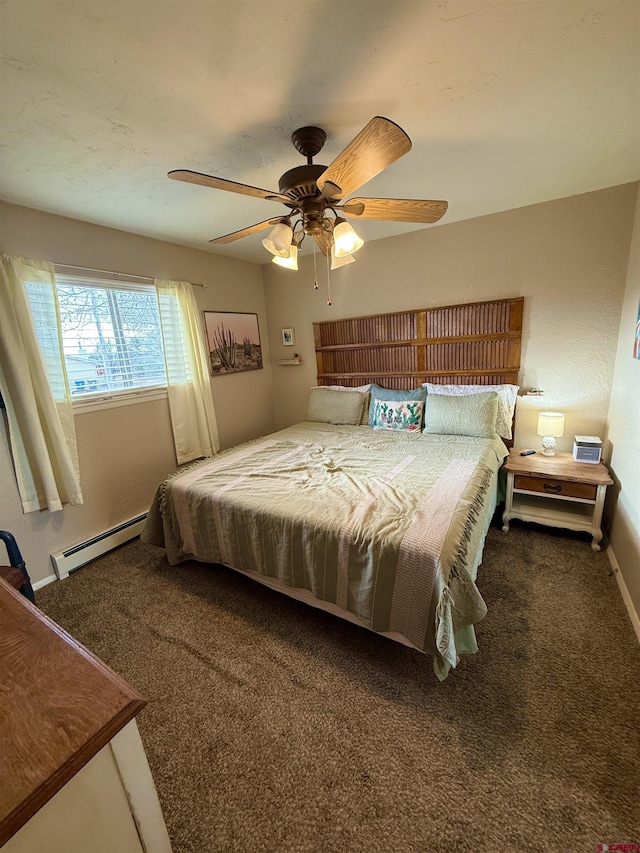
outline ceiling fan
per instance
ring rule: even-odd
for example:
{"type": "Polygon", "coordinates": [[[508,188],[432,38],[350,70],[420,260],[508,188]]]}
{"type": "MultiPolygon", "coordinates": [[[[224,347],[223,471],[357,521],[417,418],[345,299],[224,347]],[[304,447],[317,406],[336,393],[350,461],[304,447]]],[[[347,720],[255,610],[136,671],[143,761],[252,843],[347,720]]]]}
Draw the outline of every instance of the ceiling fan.
{"type": "Polygon", "coordinates": [[[283,174],[279,181],[279,193],[188,170],[172,170],[167,176],[173,179],[282,203],[290,209],[286,215],[269,219],[211,240],[212,244],[226,244],[275,225],[273,232],[261,242],[274,256],[274,261],[297,270],[297,251],[306,235],[312,236],[323,254],[332,256],[336,267],[353,260],[350,256],[364,244],[345,218],[424,223],[434,223],[444,215],[448,206],[448,202],[413,199],[358,198],[344,199],[365,183],[391,165],[411,149],[411,139],[394,121],[376,115],[328,166],[313,164],[313,157],[319,153],[327,139],[323,128],[308,126],[295,130],[292,135],[293,146],[307,159],[307,164],[294,167],[283,174]]]}

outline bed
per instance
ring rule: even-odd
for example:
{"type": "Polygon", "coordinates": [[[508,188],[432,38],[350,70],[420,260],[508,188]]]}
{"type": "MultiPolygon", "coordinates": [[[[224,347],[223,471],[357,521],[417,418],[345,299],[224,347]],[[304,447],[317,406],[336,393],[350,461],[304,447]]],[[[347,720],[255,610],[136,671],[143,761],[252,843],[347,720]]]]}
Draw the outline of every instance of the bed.
{"type": "Polygon", "coordinates": [[[523,300],[516,299],[314,324],[319,384],[310,391],[307,420],[184,468],[158,486],[142,536],[144,542],[164,548],[170,565],[192,559],[229,566],[295,598],[321,608],[432,656],[436,675],[443,680],[464,654],[477,651],[474,626],[487,612],[475,582],[484,542],[498,499],[498,472],[511,444],[514,405],[505,408],[499,400],[505,388],[517,389],[523,300]],[[495,432],[499,408],[503,422],[502,437],[495,432]]]}

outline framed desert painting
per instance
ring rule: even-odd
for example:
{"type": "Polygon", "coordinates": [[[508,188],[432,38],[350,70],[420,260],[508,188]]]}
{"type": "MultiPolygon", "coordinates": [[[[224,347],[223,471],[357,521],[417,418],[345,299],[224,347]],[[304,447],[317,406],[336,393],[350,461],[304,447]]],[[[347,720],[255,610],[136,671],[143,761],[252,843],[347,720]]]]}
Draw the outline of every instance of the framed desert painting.
{"type": "Polygon", "coordinates": [[[224,375],[252,370],[261,369],[263,365],[257,313],[217,312],[203,311],[211,372],[213,376],[224,375]]]}

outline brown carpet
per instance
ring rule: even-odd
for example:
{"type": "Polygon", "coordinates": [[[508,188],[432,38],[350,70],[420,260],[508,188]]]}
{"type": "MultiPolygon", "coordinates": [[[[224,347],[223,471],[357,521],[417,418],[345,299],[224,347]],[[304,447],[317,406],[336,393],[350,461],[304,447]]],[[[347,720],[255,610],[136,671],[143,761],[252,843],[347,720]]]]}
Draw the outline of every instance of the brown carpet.
{"type": "Polygon", "coordinates": [[[514,523],[510,534],[491,528],[478,581],[490,613],[478,627],[479,654],[464,659],[443,684],[436,679],[429,658],[272,592],[225,568],[191,563],[170,569],[160,552],[135,540],[37,594],[39,606],[140,690],[150,700],[138,722],[176,853],[331,853],[345,851],[361,853],[543,851],[596,851],[598,843],[640,843],[640,651],[605,554],[592,552],[588,537],[514,523]]]}

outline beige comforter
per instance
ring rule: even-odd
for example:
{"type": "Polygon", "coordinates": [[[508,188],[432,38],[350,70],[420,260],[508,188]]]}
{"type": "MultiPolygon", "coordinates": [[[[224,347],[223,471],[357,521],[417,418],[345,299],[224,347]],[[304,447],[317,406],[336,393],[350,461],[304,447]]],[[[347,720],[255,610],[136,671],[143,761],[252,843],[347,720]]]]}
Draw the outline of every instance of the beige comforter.
{"type": "Polygon", "coordinates": [[[365,426],[354,427],[305,422],[223,453],[176,473],[159,487],[142,534],[143,542],[163,547],[172,565],[188,559],[223,564],[273,579],[288,588],[308,590],[317,601],[330,603],[351,614],[359,623],[375,631],[397,636],[417,649],[433,654],[436,673],[443,679],[461,652],[476,650],[473,626],[487,611],[474,582],[486,531],[495,506],[496,473],[507,452],[501,440],[377,431],[365,426]]]}

